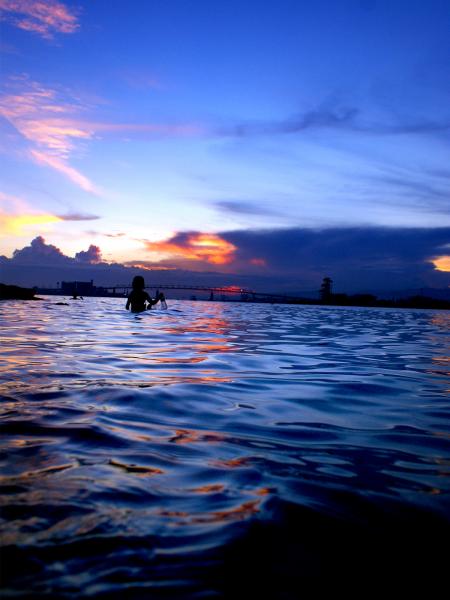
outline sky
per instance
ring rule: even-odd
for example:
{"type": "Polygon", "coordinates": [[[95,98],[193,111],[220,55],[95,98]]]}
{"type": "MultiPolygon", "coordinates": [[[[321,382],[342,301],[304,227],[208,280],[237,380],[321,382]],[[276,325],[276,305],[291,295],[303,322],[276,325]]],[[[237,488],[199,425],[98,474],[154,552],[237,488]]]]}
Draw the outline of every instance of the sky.
{"type": "MultiPolygon", "coordinates": [[[[0,0],[1,54],[0,143],[0,279],[32,284],[30,266],[47,267],[46,283],[56,285],[57,265],[84,267],[97,264],[96,279],[107,278],[108,264],[131,269],[170,271],[172,275],[218,272],[225,285],[243,276],[262,285],[302,290],[317,287],[324,276],[331,276],[346,291],[393,286],[410,288],[450,286],[450,3],[446,0],[315,0],[132,0],[0,0]]],[[[111,284],[118,272],[109,269],[111,284]]]]}

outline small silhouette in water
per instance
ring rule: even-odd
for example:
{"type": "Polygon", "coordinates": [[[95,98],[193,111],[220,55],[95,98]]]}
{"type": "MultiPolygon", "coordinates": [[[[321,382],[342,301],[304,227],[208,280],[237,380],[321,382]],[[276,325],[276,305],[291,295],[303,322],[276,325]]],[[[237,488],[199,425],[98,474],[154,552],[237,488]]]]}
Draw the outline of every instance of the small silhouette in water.
{"type": "Polygon", "coordinates": [[[152,299],[148,293],[144,291],[145,285],[144,278],[141,276],[135,276],[132,283],[132,290],[128,297],[126,305],[127,310],[131,309],[132,312],[142,312],[150,309],[159,301],[165,304],[165,299],[164,294],[157,291],[156,298],[152,299]]]}
{"type": "Polygon", "coordinates": [[[73,300],[77,300],[79,299],[83,300],[85,299],[81,296],[78,296],[76,292],[74,290],[73,295],[71,299],[73,300]]]}

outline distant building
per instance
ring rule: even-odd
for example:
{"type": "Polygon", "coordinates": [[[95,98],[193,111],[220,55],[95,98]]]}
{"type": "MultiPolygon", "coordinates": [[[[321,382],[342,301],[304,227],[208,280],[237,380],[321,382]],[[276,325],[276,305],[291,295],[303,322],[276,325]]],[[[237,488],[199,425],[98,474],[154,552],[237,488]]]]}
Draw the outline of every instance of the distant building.
{"type": "Polygon", "coordinates": [[[320,290],[320,297],[323,302],[328,302],[331,300],[332,294],[332,282],[331,278],[327,277],[326,276],[323,280],[320,290]]]}

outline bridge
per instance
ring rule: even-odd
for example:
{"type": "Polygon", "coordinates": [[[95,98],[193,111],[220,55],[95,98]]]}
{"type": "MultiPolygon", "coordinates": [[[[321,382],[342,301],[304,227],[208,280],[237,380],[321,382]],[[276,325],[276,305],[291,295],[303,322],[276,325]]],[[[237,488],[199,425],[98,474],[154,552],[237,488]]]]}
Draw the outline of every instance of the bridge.
{"type": "MultiPolygon", "coordinates": [[[[214,296],[214,294],[228,294],[239,295],[244,299],[250,299],[254,300],[258,298],[265,298],[273,301],[290,302],[298,302],[306,300],[300,297],[283,294],[279,294],[262,292],[256,292],[247,288],[241,288],[237,286],[209,286],[174,284],[154,284],[150,286],[145,286],[145,289],[166,290],[183,290],[207,292],[214,296]]],[[[131,289],[130,284],[117,284],[113,286],[103,286],[103,290],[111,291],[112,294],[119,294],[122,290],[123,295],[127,295],[131,289]]]]}

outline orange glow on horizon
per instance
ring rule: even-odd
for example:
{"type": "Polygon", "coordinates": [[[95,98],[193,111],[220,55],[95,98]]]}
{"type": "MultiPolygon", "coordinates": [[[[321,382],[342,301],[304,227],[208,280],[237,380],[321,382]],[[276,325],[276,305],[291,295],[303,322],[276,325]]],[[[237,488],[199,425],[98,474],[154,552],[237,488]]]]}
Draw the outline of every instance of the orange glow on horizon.
{"type": "Polygon", "coordinates": [[[446,255],[444,255],[434,259],[431,261],[434,266],[436,270],[444,272],[450,272],[450,256],[446,255]]]}
{"type": "Polygon", "coordinates": [[[128,262],[127,265],[128,267],[137,268],[144,270],[153,271],[163,271],[176,270],[176,267],[168,267],[164,266],[154,265],[149,266],[144,263],[137,262],[132,264],[128,262]]]}

